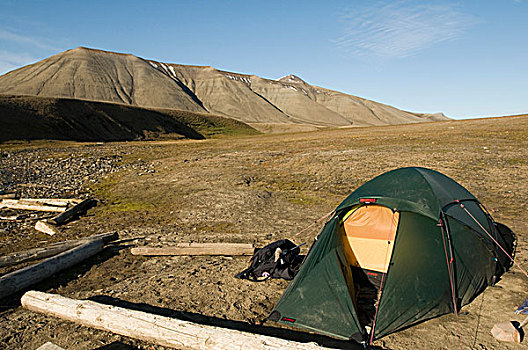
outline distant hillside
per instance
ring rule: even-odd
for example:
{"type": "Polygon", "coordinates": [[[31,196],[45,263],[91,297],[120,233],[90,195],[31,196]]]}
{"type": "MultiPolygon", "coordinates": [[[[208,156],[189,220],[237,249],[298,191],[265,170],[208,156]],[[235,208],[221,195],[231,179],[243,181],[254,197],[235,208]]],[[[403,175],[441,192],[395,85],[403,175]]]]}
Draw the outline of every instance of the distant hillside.
{"type": "Polygon", "coordinates": [[[16,96],[0,95],[0,141],[44,139],[87,141],[115,141],[170,138],[175,139],[181,138],[200,139],[221,135],[257,134],[256,130],[241,122],[228,118],[209,114],[175,110],[156,110],[111,103],[96,102],[61,98],[49,98],[30,96],[16,96]]]}
{"type": "Polygon", "coordinates": [[[216,68],[163,63],[144,59],[128,54],[121,54],[79,47],[56,55],[0,76],[0,93],[7,94],[73,98],[86,100],[114,102],[136,106],[177,109],[195,112],[206,112],[236,119],[265,129],[267,125],[295,124],[313,126],[359,126],[413,123],[448,119],[440,114],[420,114],[403,111],[393,107],[336,91],[310,85],[292,74],[278,80],[264,79],[254,75],[247,75],[218,70],[216,68]]]}

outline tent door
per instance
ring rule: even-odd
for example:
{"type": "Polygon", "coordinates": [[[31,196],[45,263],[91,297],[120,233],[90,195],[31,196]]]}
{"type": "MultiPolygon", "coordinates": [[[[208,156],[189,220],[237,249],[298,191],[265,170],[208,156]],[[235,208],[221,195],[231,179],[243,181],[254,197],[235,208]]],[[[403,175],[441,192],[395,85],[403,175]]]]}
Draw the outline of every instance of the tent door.
{"type": "Polygon", "coordinates": [[[399,219],[399,213],[381,205],[364,205],[355,208],[345,215],[343,223],[346,238],[344,242],[348,242],[352,256],[350,260],[356,293],[356,305],[359,321],[363,326],[370,325],[374,317],[379,289],[383,275],[387,273],[391,258],[399,219]]]}

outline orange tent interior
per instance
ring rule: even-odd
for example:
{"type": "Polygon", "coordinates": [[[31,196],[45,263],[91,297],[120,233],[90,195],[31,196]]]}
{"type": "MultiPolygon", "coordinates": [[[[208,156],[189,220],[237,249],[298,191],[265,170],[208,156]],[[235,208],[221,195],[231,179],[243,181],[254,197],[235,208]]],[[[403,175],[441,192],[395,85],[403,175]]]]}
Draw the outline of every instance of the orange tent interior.
{"type": "Polygon", "coordinates": [[[361,267],[362,269],[376,271],[384,273],[387,272],[393,248],[399,219],[399,214],[386,207],[378,205],[362,205],[351,210],[345,217],[343,223],[347,240],[352,250],[354,256],[351,262],[354,266],[361,267]]]}

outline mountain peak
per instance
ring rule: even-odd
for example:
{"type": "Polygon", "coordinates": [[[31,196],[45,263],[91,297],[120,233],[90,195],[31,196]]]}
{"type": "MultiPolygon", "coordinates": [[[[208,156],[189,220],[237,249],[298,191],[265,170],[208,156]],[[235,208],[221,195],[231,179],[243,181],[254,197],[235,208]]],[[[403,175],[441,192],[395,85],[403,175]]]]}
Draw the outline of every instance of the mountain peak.
{"type": "Polygon", "coordinates": [[[88,47],[80,46],[73,49],[70,49],[62,53],[81,53],[106,54],[110,55],[127,56],[132,56],[137,57],[133,55],[128,53],[116,52],[88,47]]]}
{"type": "Polygon", "coordinates": [[[293,74],[289,74],[279,79],[278,81],[285,83],[302,83],[306,84],[306,82],[299,77],[293,74]]]}

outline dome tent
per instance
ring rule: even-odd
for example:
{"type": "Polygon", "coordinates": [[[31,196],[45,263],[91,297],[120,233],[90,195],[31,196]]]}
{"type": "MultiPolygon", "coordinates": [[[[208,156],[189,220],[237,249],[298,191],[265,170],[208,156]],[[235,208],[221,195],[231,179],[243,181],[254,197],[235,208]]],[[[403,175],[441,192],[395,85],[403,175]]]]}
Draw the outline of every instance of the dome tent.
{"type": "Polygon", "coordinates": [[[495,222],[476,198],[462,186],[441,173],[424,168],[410,167],[393,170],[370,180],[352,193],[337,207],[310,249],[301,269],[284,293],[270,315],[269,319],[342,339],[376,339],[419,322],[444,314],[454,312],[469,303],[489,285],[493,284],[512,264],[510,257],[514,252],[516,237],[506,226],[495,222]]]}

